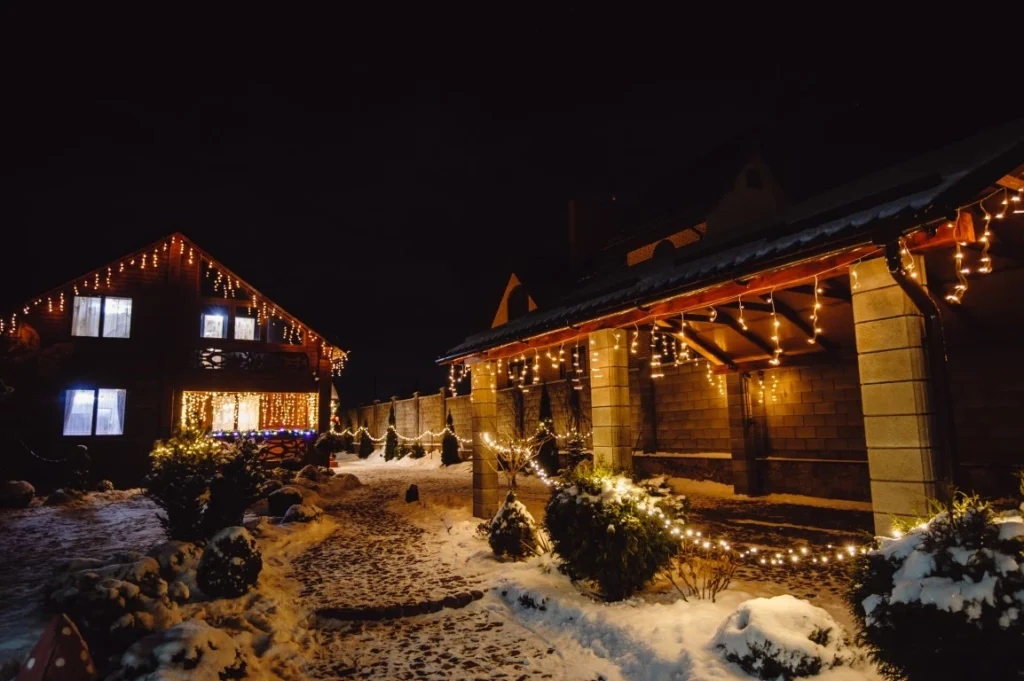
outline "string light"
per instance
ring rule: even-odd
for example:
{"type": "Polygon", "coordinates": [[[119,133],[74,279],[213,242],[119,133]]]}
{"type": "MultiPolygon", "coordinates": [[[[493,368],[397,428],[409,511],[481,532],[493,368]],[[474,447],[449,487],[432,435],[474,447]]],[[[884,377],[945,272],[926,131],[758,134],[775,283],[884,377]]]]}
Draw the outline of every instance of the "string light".
{"type": "Polygon", "coordinates": [[[630,347],[630,352],[633,356],[638,354],[638,350],[639,330],[638,325],[634,322],[634,329],[635,327],[633,338],[630,347]]]}
{"type": "Polygon", "coordinates": [[[651,338],[650,378],[654,379],[659,379],[665,377],[662,368],[662,356],[657,347],[659,339],[659,334],[652,325],[651,338]]]}
{"type": "Polygon", "coordinates": [[[747,332],[748,328],[744,318],[744,311],[742,299],[742,294],[738,298],[738,303],[739,315],[738,322],[743,330],[747,332]]]}
{"type": "MultiPolygon", "coordinates": [[[[948,302],[955,304],[960,304],[968,288],[968,284],[966,276],[970,273],[970,269],[964,264],[964,257],[963,246],[966,246],[966,242],[961,241],[959,232],[960,228],[960,212],[958,209],[956,223],[950,223],[949,225],[952,229],[956,245],[953,258],[957,277],[957,281],[952,292],[946,295],[945,298],[948,302]]],[[[996,214],[996,219],[1002,219],[1006,211],[996,214]]]]}
{"type": "MultiPolygon", "coordinates": [[[[992,216],[982,202],[979,206],[983,212],[984,226],[983,232],[979,239],[983,246],[980,260],[980,264],[977,271],[981,274],[987,274],[992,271],[991,264],[991,258],[989,254],[992,236],[991,225],[992,216]]],[[[1020,199],[1016,195],[1014,199],[1020,199]]]]}
{"type": "Polygon", "coordinates": [[[859,276],[857,270],[858,265],[860,264],[860,260],[856,260],[853,264],[851,268],[850,273],[852,279],[851,290],[859,290],[861,286],[859,280],[859,276]]]}
{"type": "Polygon", "coordinates": [[[774,288],[769,295],[769,301],[771,304],[771,312],[772,334],[771,339],[775,343],[774,356],[769,360],[769,364],[776,366],[780,364],[780,357],[783,352],[780,343],[780,323],[777,318],[774,297],[774,288]]]}
{"type": "MultiPolygon", "coordinates": [[[[806,340],[810,344],[816,344],[819,336],[824,331],[819,326],[819,311],[822,306],[819,300],[819,295],[822,291],[818,284],[818,276],[814,275],[814,304],[812,313],[810,316],[812,323],[812,337],[806,340]]],[[[774,313],[774,296],[773,298],[773,315],[774,313]]]]}

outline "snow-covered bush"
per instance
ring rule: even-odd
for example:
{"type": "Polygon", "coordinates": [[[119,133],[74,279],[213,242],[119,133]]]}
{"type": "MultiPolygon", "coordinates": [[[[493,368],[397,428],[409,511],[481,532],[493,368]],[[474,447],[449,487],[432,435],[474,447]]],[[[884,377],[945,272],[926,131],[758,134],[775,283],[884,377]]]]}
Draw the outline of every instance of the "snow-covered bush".
{"type": "Polygon", "coordinates": [[[202,554],[202,549],[192,543],[171,540],[157,545],[149,550],[146,555],[156,560],[159,566],[159,575],[168,582],[173,582],[188,571],[196,569],[202,554]]]}
{"type": "Polygon", "coordinates": [[[169,440],[157,442],[150,454],[151,472],[147,478],[148,494],[163,510],[161,521],[170,538],[186,541],[197,541],[205,538],[202,518],[204,506],[208,498],[208,482],[218,471],[219,466],[226,461],[227,450],[220,442],[208,437],[199,429],[186,429],[177,433],[169,440]]]}
{"type": "Polygon", "coordinates": [[[296,478],[296,472],[280,466],[274,468],[267,473],[267,477],[280,482],[285,485],[290,483],[296,478]]]}
{"type": "Polygon", "coordinates": [[[0,508],[24,508],[30,505],[35,493],[34,487],[26,481],[20,480],[13,480],[0,483],[0,508]]]}
{"type": "Polygon", "coordinates": [[[303,503],[304,496],[300,488],[292,486],[285,486],[269,495],[267,499],[268,501],[268,512],[270,516],[278,517],[282,517],[291,506],[303,503]]]}
{"type": "Polygon", "coordinates": [[[323,514],[323,510],[314,505],[300,504],[296,504],[287,509],[282,519],[283,523],[301,522],[300,523],[316,522],[320,520],[323,514]]]}
{"type": "Polygon", "coordinates": [[[246,676],[247,664],[240,646],[226,633],[199,620],[188,620],[137,642],[123,655],[117,677],[125,680],[144,679],[240,679],[246,676]]]}
{"type": "Polygon", "coordinates": [[[228,527],[217,533],[206,546],[197,568],[197,583],[204,593],[213,598],[229,598],[244,595],[255,585],[262,568],[262,556],[254,538],[242,527],[228,527]]]}
{"type": "Polygon", "coordinates": [[[504,502],[490,523],[488,535],[488,541],[495,555],[499,557],[507,556],[516,560],[539,553],[536,522],[525,506],[516,497],[510,489],[504,502]]]}
{"type": "Polygon", "coordinates": [[[109,480],[104,479],[99,481],[95,487],[95,491],[103,493],[113,491],[115,487],[114,483],[109,480]]]}
{"type": "Polygon", "coordinates": [[[563,559],[563,568],[571,578],[594,580],[607,598],[614,600],[627,598],[648,583],[658,571],[665,567],[678,548],[679,542],[666,526],[656,499],[626,478],[603,470],[595,470],[585,464],[568,471],[547,504],[545,524],[555,553],[563,559]]]}
{"type": "Polygon", "coordinates": [[[66,488],[68,489],[58,489],[49,494],[45,501],[45,505],[62,505],[80,500],[84,497],[84,494],[76,489],[66,488]]]}
{"type": "Polygon", "coordinates": [[[420,442],[416,441],[409,447],[408,456],[413,459],[420,459],[426,457],[426,451],[424,447],[420,442]]]}
{"type": "Polygon", "coordinates": [[[742,602],[718,629],[713,642],[727,660],[738,665],[749,674],[765,680],[790,679],[817,675],[824,670],[850,663],[855,659],[848,645],[846,635],[840,624],[826,611],[789,594],[772,598],[758,598],[742,602]]]}
{"type": "Polygon", "coordinates": [[[847,599],[859,623],[858,643],[866,646],[886,678],[919,681],[946,678],[1011,679],[1024,672],[1024,659],[1019,650],[1024,631],[1024,520],[1018,515],[999,517],[978,498],[959,495],[951,506],[896,539],[882,539],[879,548],[857,558],[847,599]]]}
{"type": "Polygon", "coordinates": [[[461,457],[459,453],[459,442],[455,432],[452,414],[449,410],[446,421],[446,428],[442,440],[442,465],[447,466],[461,463],[461,457]]]}
{"type": "Polygon", "coordinates": [[[267,449],[252,438],[242,438],[229,447],[225,462],[221,466],[219,471],[209,482],[209,499],[203,512],[203,527],[206,537],[211,537],[223,528],[240,525],[243,519],[245,509],[257,501],[260,497],[261,486],[265,480],[262,464],[267,449]]]}

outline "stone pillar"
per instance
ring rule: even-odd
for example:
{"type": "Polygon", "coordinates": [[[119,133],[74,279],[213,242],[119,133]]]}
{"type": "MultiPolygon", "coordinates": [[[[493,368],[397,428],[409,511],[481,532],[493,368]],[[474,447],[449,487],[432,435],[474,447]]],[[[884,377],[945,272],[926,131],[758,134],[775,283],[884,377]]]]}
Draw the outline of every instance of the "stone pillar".
{"type": "Polygon", "coordinates": [[[594,459],[595,463],[627,472],[632,472],[632,445],[630,421],[629,364],[629,345],[626,331],[606,329],[590,334],[591,371],[590,380],[592,403],[592,424],[594,459]],[[619,337],[616,343],[616,333],[619,337]]]}
{"type": "Polygon", "coordinates": [[[479,362],[472,367],[471,382],[473,461],[473,513],[476,518],[491,519],[496,513],[499,506],[497,456],[484,444],[484,435],[488,434],[493,438],[497,438],[497,410],[496,367],[494,362],[479,362]]]}
{"type": "Polygon", "coordinates": [[[731,458],[731,470],[735,494],[758,495],[761,491],[756,459],[757,449],[753,437],[748,406],[747,384],[748,379],[739,373],[730,373],[725,376],[731,458]]]}
{"type": "MultiPolygon", "coordinates": [[[[934,440],[925,351],[923,347],[923,317],[889,274],[884,256],[857,265],[857,279],[851,278],[853,308],[875,529],[877,534],[888,534],[891,529],[890,515],[912,517],[926,512],[928,499],[937,497],[938,454],[934,440]]],[[[915,255],[916,272],[922,285],[926,284],[924,259],[915,255]]]]}

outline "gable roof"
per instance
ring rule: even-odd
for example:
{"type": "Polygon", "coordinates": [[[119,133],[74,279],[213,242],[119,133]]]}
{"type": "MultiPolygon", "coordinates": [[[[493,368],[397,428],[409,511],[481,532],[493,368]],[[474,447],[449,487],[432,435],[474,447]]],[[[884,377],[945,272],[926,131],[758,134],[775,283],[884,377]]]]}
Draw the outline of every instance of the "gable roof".
{"type": "MultiPolygon", "coordinates": [[[[249,299],[256,300],[268,306],[274,316],[282,317],[301,332],[309,331],[312,340],[320,339],[324,346],[348,355],[345,351],[330,342],[323,336],[270,300],[249,283],[243,280],[180,232],[175,232],[73,279],[30,299],[18,311],[27,315],[33,308],[53,300],[66,293],[76,295],[84,291],[97,291],[126,268],[137,267],[141,268],[162,266],[162,260],[166,260],[177,243],[182,244],[181,257],[190,259],[199,258],[200,266],[204,263],[223,275],[233,288],[248,293],[249,299]]],[[[9,319],[16,319],[16,313],[9,319]]]]}
{"type": "Polygon", "coordinates": [[[621,268],[574,291],[560,301],[500,327],[469,336],[463,343],[447,351],[437,362],[452,362],[492,348],[589,321],[629,308],[733,280],[830,249],[850,248],[870,242],[873,235],[883,228],[910,231],[932,221],[947,218],[949,210],[963,204],[1024,162],[1024,120],[1020,120],[863,178],[796,205],[780,217],[753,228],[730,242],[710,238],[667,262],[650,262],[630,268],[621,268]]]}

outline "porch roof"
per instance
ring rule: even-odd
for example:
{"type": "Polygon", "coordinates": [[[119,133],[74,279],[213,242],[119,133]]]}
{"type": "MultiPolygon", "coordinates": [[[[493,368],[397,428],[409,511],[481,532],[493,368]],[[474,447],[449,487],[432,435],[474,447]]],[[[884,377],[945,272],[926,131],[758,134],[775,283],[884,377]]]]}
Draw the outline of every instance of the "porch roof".
{"type": "Polygon", "coordinates": [[[875,235],[888,230],[912,231],[934,221],[948,219],[951,212],[1024,162],[1024,123],[1023,119],[868,176],[796,205],[780,218],[755,227],[729,242],[712,238],[666,262],[651,262],[619,270],[583,284],[560,300],[506,324],[468,337],[464,342],[448,350],[437,363],[456,361],[493,348],[590,321],[602,316],[759,273],[812,255],[869,244],[875,235]]]}

